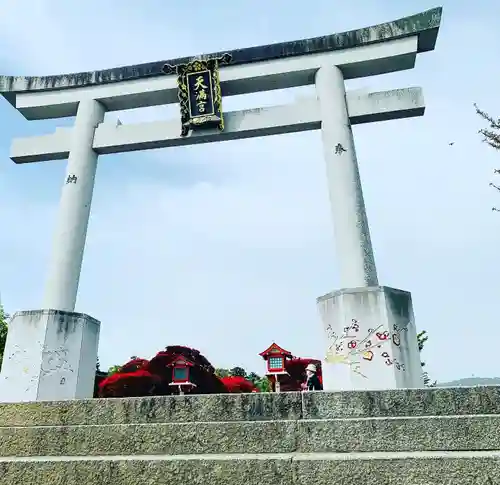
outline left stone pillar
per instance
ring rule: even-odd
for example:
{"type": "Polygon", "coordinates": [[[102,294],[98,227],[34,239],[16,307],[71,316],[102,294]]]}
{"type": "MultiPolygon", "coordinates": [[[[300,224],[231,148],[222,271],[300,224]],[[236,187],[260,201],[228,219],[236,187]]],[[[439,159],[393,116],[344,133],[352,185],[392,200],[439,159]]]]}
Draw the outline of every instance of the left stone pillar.
{"type": "Polygon", "coordinates": [[[96,100],[82,100],[79,104],[73,129],[66,173],[63,186],[42,310],[17,312],[10,321],[0,377],[0,402],[14,402],[92,398],[94,389],[100,322],[85,314],[74,313],[91,207],[98,156],[93,149],[94,130],[104,120],[105,108],[96,100]]]}
{"type": "Polygon", "coordinates": [[[97,357],[100,323],[88,315],[56,310],[17,311],[10,321],[0,377],[0,402],[17,402],[92,398],[93,394],[97,357]]]}
{"type": "Polygon", "coordinates": [[[88,226],[96,172],[98,155],[93,149],[93,142],[95,129],[104,119],[105,111],[103,106],[96,100],[85,100],[79,102],[75,123],[72,130],[72,139],[66,174],[63,186],[51,257],[46,285],[43,308],[62,310],[73,313],[75,307],[88,226]]]}

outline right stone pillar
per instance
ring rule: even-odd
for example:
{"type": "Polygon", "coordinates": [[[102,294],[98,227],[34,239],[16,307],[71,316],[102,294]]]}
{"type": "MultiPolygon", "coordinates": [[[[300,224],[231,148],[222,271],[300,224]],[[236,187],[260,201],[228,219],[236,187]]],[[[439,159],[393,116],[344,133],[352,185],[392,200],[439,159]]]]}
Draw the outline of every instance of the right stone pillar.
{"type": "Polygon", "coordinates": [[[348,288],[378,285],[377,275],[356,155],[352,131],[349,118],[343,75],[337,66],[325,66],[318,70],[316,76],[316,89],[319,102],[322,123],[321,131],[331,212],[334,229],[334,236],[341,287],[348,288]]]}
{"type": "Polygon", "coordinates": [[[348,110],[343,75],[337,66],[324,66],[317,71],[315,80],[322,122],[321,129],[331,212],[334,228],[334,236],[341,290],[318,298],[318,306],[324,325],[326,346],[323,364],[324,390],[355,390],[423,387],[417,338],[410,293],[379,285],[348,110]]]}

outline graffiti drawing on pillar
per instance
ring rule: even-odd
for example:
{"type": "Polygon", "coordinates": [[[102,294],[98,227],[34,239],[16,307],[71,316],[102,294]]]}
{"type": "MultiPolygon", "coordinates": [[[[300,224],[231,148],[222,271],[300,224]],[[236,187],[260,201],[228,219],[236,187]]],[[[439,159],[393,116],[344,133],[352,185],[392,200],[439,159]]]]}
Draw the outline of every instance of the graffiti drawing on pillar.
{"type": "Polygon", "coordinates": [[[338,155],[342,155],[342,153],[348,151],[341,145],[343,144],[338,143],[335,147],[335,154],[338,155]]]}
{"type": "Polygon", "coordinates": [[[376,332],[375,334],[378,341],[385,341],[389,339],[389,332],[387,331],[383,331],[385,332],[376,332]]]}
{"type": "Polygon", "coordinates": [[[401,333],[408,330],[406,326],[404,327],[400,327],[396,325],[394,325],[394,331],[392,335],[392,340],[394,345],[399,347],[401,344],[401,333]]]}
{"type": "Polygon", "coordinates": [[[76,175],[72,174],[69,174],[66,180],[66,184],[67,184],[71,183],[76,184],[78,177],[76,175]]]}
{"type": "Polygon", "coordinates": [[[371,361],[373,360],[374,354],[371,350],[370,350],[363,352],[362,357],[364,360],[371,361]]]}
{"type": "Polygon", "coordinates": [[[383,329],[382,325],[375,328],[368,328],[365,334],[361,328],[360,322],[356,319],[352,319],[350,325],[343,328],[342,334],[338,335],[329,324],[326,329],[327,337],[330,343],[325,361],[329,363],[348,365],[354,373],[358,374],[366,378],[367,376],[361,372],[361,362],[370,362],[380,359],[388,366],[394,366],[398,370],[405,371],[405,366],[389,353],[391,344],[399,348],[401,340],[399,333],[407,328],[398,329],[396,326],[392,334],[388,331],[383,329]]]}
{"type": "Polygon", "coordinates": [[[41,342],[37,341],[34,349],[30,352],[29,350],[18,345],[15,345],[12,351],[7,358],[13,361],[12,363],[18,368],[22,368],[22,372],[26,377],[26,383],[25,392],[28,393],[36,387],[39,377],[38,373],[35,371],[33,363],[33,355],[37,353],[37,349],[36,346],[42,346],[41,342]]]}
{"type": "Polygon", "coordinates": [[[61,347],[54,349],[44,348],[43,353],[42,368],[41,370],[43,375],[46,376],[59,372],[74,372],[72,367],[68,360],[68,349],[61,346],[61,347]]]}

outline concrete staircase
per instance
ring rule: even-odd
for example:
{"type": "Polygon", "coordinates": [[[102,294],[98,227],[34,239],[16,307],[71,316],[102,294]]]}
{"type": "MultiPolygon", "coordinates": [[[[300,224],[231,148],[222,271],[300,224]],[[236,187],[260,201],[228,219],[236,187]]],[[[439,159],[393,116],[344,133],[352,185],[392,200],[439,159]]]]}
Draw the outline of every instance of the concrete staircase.
{"type": "Polygon", "coordinates": [[[220,395],[0,404],[0,485],[156,485],[171,484],[192,485],[332,485],[340,484],[387,485],[500,484],[500,387],[476,387],[362,392],[220,395]]]}

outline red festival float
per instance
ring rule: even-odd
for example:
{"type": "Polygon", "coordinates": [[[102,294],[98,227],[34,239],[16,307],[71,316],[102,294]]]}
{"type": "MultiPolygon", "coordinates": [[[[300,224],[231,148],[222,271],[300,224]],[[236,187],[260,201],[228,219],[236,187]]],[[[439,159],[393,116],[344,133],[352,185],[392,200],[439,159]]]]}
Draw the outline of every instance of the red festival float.
{"type": "MultiPolygon", "coordinates": [[[[198,350],[181,346],[168,346],[150,360],[141,359],[134,357],[110,376],[98,371],[96,375],[96,387],[95,396],[104,398],[123,397],[157,396],[175,394],[189,394],[241,393],[260,392],[256,384],[259,377],[255,374],[245,377],[238,375],[228,375],[224,377],[218,377],[213,366],[198,350]]],[[[301,391],[301,385],[305,380],[305,367],[311,363],[317,365],[317,376],[321,379],[321,361],[314,359],[296,358],[288,351],[274,343],[259,355],[267,362],[267,377],[271,383],[271,389],[277,392],[301,391]]]]}

